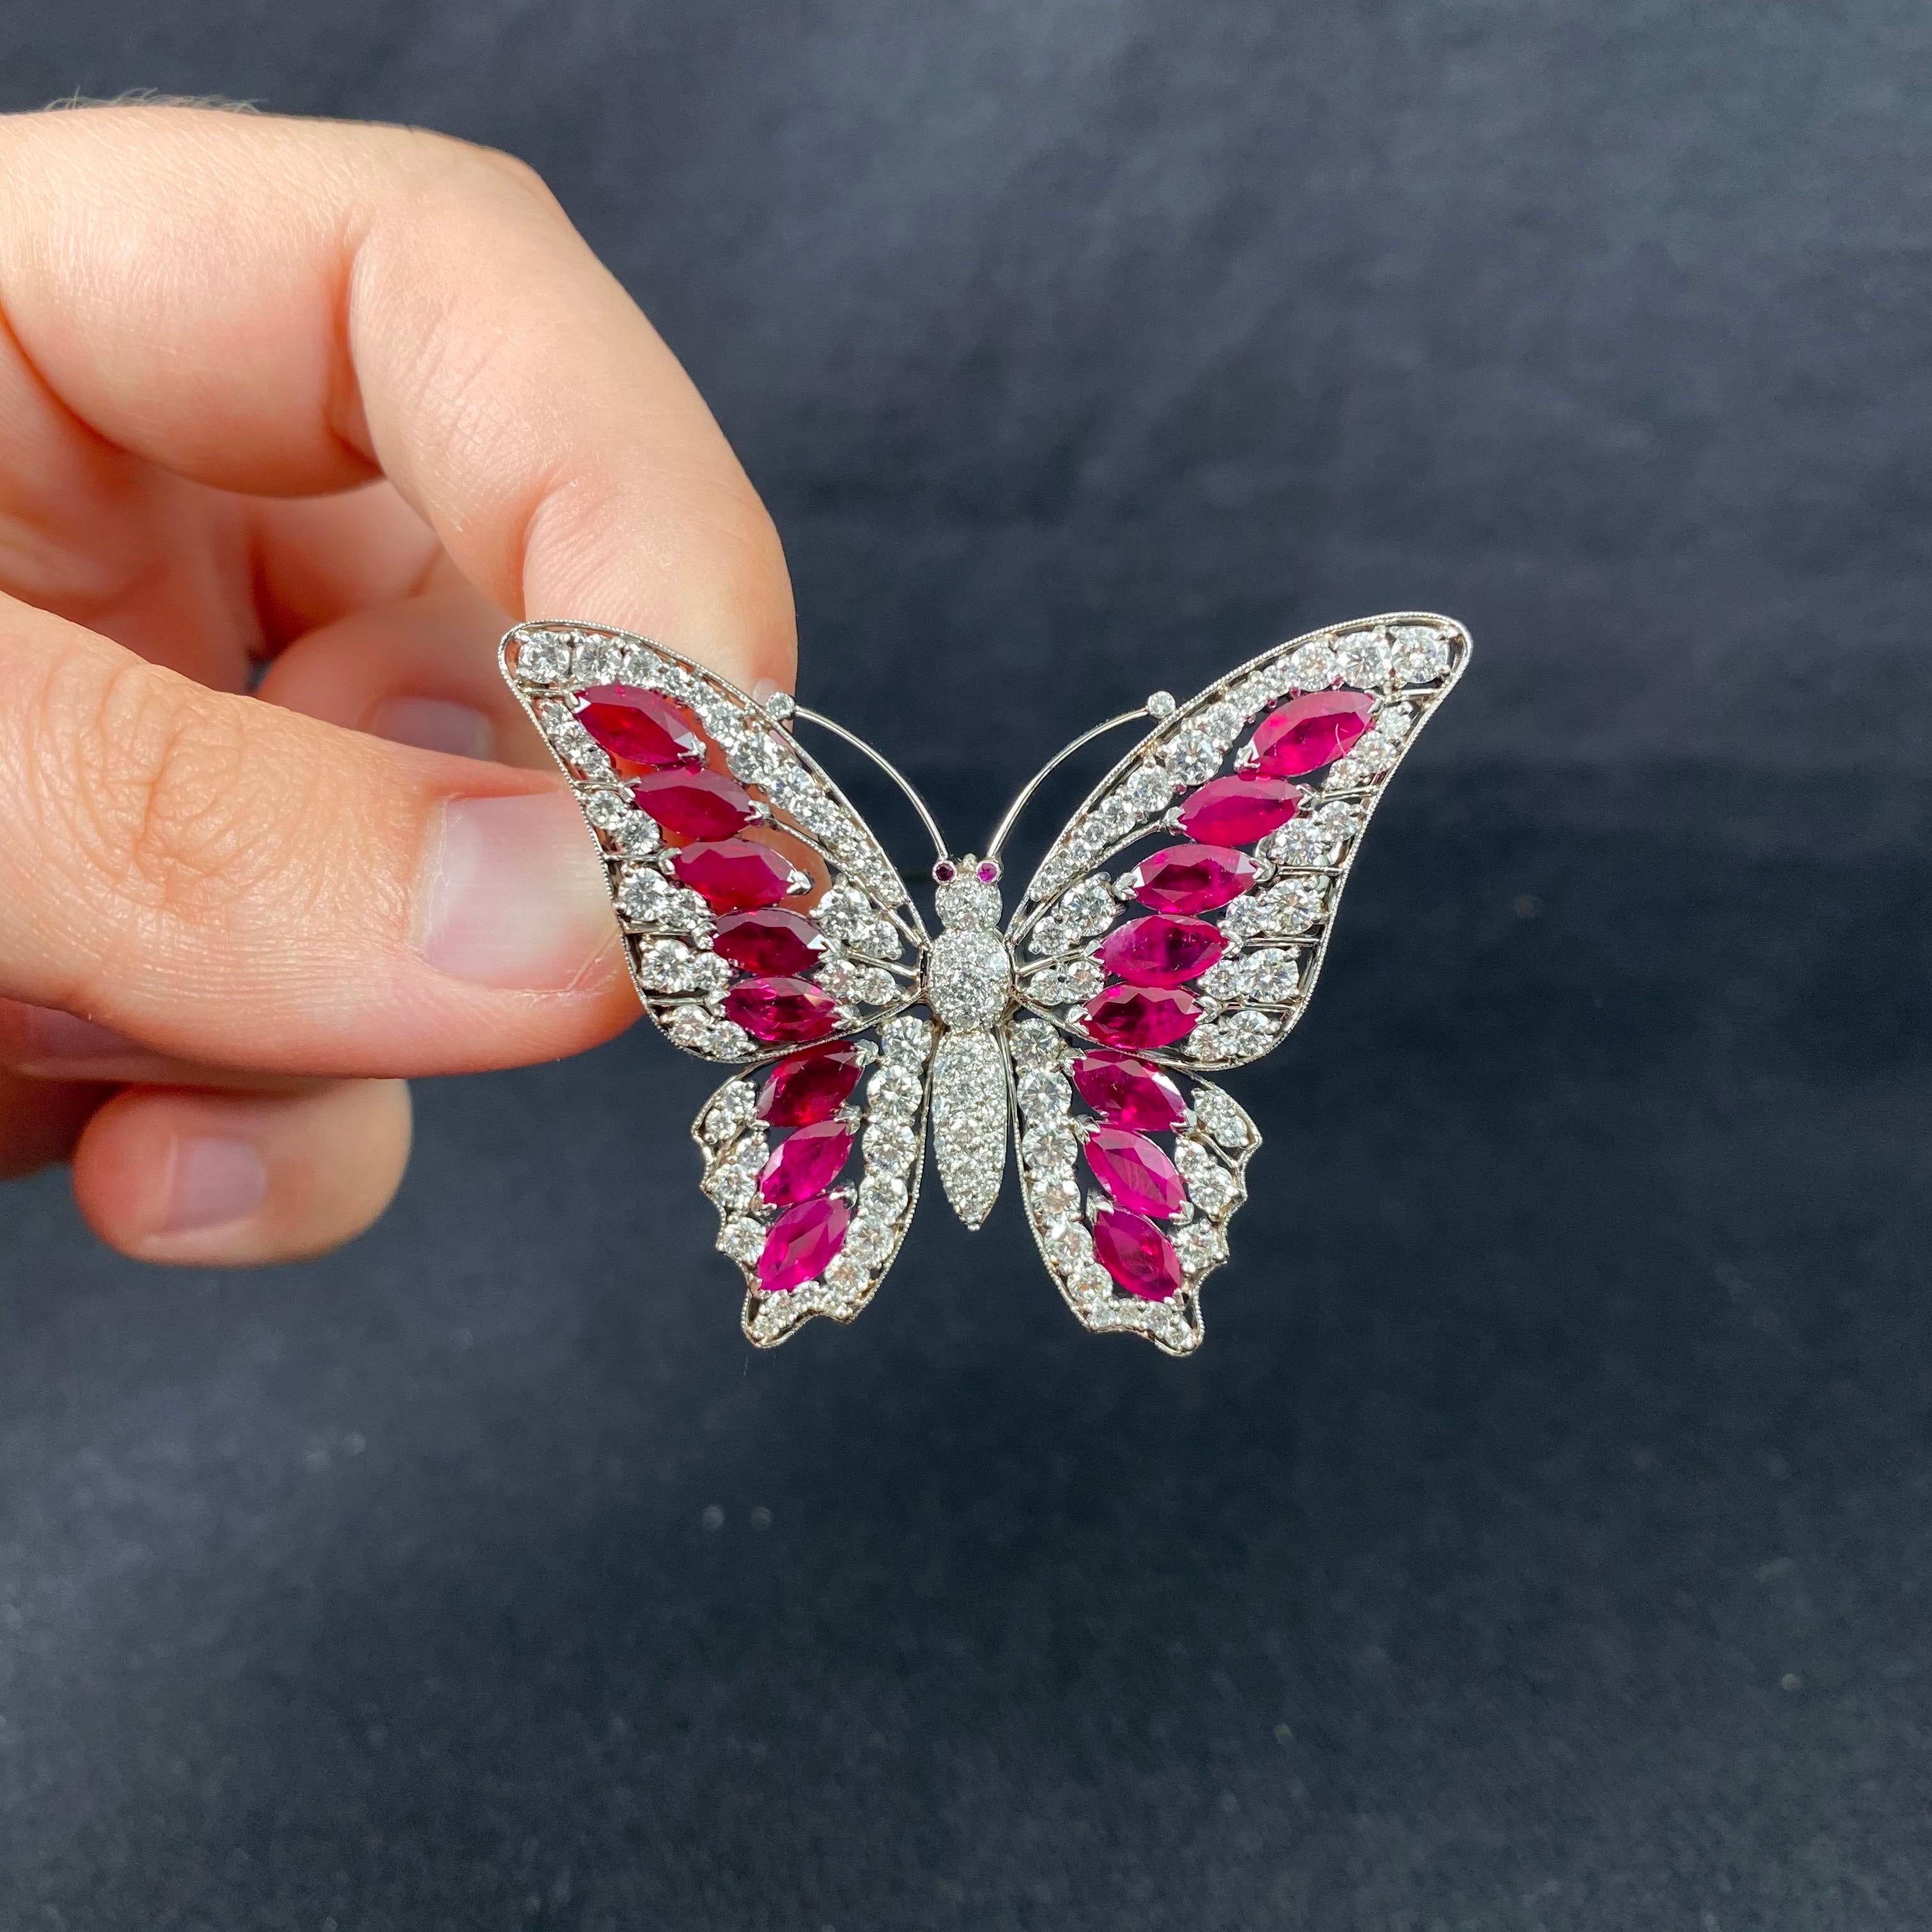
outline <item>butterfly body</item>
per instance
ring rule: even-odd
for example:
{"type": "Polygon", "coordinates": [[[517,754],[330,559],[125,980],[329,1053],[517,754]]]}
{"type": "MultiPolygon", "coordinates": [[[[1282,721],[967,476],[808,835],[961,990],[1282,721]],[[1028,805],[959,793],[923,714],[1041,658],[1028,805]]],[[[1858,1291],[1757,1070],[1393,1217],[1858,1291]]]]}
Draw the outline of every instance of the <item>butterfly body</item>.
{"type": "Polygon", "coordinates": [[[934,1050],[931,1112],[935,1158],[947,1200],[970,1229],[981,1226],[996,1200],[1004,1175],[1010,1090],[1006,1055],[997,1032],[1014,1005],[1016,962],[1011,946],[998,929],[1002,904],[995,879],[979,878],[979,861],[970,857],[952,864],[955,876],[938,885],[934,904],[943,927],[928,951],[924,982],[926,1004],[942,1029],[934,1050]]]}
{"type": "Polygon", "coordinates": [[[660,644],[589,626],[526,624],[504,640],[502,670],[572,783],[605,860],[632,979],[646,1012],[676,1046],[736,1069],[693,1126],[722,1226],[718,1244],[745,1274],[745,1332],[761,1347],[784,1340],[815,1314],[848,1322],[868,1302],[895,1259],[916,1204],[928,1137],[947,1200],[969,1228],[986,1221],[1016,1145],[1023,1206],[1045,1264],[1072,1312],[1090,1330],[1138,1334],[1172,1354],[1198,1346],[1201,1283],[1222,1263],[1260,1136],[1244,1108],[1206,1076],[1270,1052],[1306,1010],[1362,834],[1395,766],[1468,660],[1467,634],[1445,618],[1407,614],[1359,620],[1276,646],[1181,706],[1161,692],[1070,746],[1136,719],[1153,724],[1054,840],[1004,925],[998,849],[1038,776],[1009,810],[984,857],[939,860],[934,934],[870,830],[794,736],[803,721],[855,745],[903,787],[943,854],[938,826],[904,778],[844,728],[781,698],[762,704],[660,644]],[[723,844],[704,840],[722,799],[739,822],[723,844]],[[659,740],[682,775],[667,781],[652,768],[659,740]],[[635,713],[661,721],[655,734],[630,728],[635,713]]]}

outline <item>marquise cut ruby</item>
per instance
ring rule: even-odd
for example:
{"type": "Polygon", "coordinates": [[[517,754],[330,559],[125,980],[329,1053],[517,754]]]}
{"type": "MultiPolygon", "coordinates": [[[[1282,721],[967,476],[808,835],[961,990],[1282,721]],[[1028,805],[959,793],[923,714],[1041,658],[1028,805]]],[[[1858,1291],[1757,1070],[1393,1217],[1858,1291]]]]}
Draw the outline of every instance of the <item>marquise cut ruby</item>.
{"type": "Polygon", "coordinates": [[[1139,1133],[1109,1126],[1100,1126],[1087,1133],[1082,1144],[1083,1157],[1108,1193],[1118,1204],[1135,1213],[1159,1219],[1172,1218],[1186,1198],[1181,1178],[1173,1161],[1155,1142],[1139,1133]]]}
{"type": "Polygon", "coordinates": [[[848,1102],[863,1071],[864,1060],[856,1046],[841,1045],[818,1048],[787,1058],[774,1064],[761,1089],[756,1105],[757,1117],[773,1126],[802,1127],[830,1120],[848,1102]]]}
{"type": "Polygon", "coordinates": [[[1242,846],[1254,843],[1296,817],[1304,798],[1300,788],[1284,779],[1254,773],[1237,773],[1214,779],[1196,789],[1179,812],[1178,823],[1181,831],[1204,843],[1242,846]]]}
{"type": "Polygon", "coordinates": [[[1168,1076],[1149,1064],[1121,1054],[1095,1050],[1080,1055],[1070,1070],[1073,1084],[1084,1102],[1111,1125],[1143,1131],[1170,1130],[1180,1126],[1185,1116],[1185,1105],[1178,1088],[1168,1076]]]}
{"type": "Polygon", "coordinates": [[[1226,905],[1249,889],[1257,877],[1253,863],[1246,855],[1230,848],[1198,844],[1169,847],[1151,855],[1128,874],[1126,882],[1141,904],[1155,911],[1194,915],[1226,905]]]}
{"type": "Polygon", "coordinates": [[[1285,778],[1303,776],[1334,761],[1347,752],[1370,728],[1375,702],[1366,693],[1339,689],[1303,694],[1278,707],[1262,722],[1235,762],[1271,776],[1285,778]]]}
{"type": "Polygon", "coordinates": [[[668,770],[656,772],[634,782],[630,788],[634,802],[674,837],[702,840],[724,839],[754,821],[758,813],[750,794],[734,780],[723,774],[705,770],[668,770]]]}
{"type": "Polygon", "coordinates": [[[694,843],[682,848],[674,855],[670,869],[680,882],[699,893],[715,912],[729,913],[751,910],[776,904],[790,892],[793,867],[786,856],[771,847],[744,838],[694,843]]]}
{"type": "Polygon", "coordinates": [[[772,1152],[759,1172],[757,1185],[761,1198],[770,1204],[788,1207],[824,1192],[837,1178],[850,1156],[854,1142],[853,1131],[838,1121],[828,1121],[800,1129],[786,1137],[772,1152]]]}
{"type": "Polygon", "coordinates": [[[711,940],[712,950],[730,963],[746,970],[765,975],[796,976],[820,964],[825,944],[816,926],[803,916],[781,909],[767,908],[728,916],[718,920],[711,940]]]}
{"type": "Polygon", "coordinates": [[[1174,1249],[1159,1228],[1144,1216],[1118,1207],[1102,1208],[1094,1222],[1093,1236],[1096,1258],[1112,1280],[1126,1292],[1146,1301],[1170,1299],[1182,1286],[1182,1269],[1174,1249]]]}
{"type": "Polygon", "coordinates": [[[725,994],[722,1004],[723,1014],[755,1038],[772,1044],[796,1043],[822,1039],[837,1029],[840,1015],[835,1002],[818,987],[797,977],[781,977],[741,980],[725,994]]]}
{"type": "Polygon", "coordinates": [[[655,770],[702,766],[705,755],[705,743],[684,709],[661,694],[620,683],[594,687],[583,692],[576,720],[604,751],[632,764],[655,770]]]}
{"type": "Polygon", "coordinates": [[[1203,919],[1156,914],[1126,922],[1108,936],[1096,956],[1112,976],[1142,986],[1173,987],[1197,977],[1221,958],[1228,942],[1218,928],[1203,919]]]}
{"type": "Polygon", "coordinates": [[[1199,1021],[1201,1010],[1198,999],[1183,989],[1116,986],[1107,988],[1078,1012],[1076,1021],[1090,1037],[1104,1044],[1130,1049],[1154,1049],[1169,1045],[1191,1033],[1199,1021]]]}
{"type": "Polygon", "coordinates": [[[850,1224],[850,1210],[844,1199],[829,1196],[806,1201],[784,1210],[772,1222],[755,1268],[760,1288],[766,1293],[787,1293],[821,1276],[843,1248],[850,1224]]]}

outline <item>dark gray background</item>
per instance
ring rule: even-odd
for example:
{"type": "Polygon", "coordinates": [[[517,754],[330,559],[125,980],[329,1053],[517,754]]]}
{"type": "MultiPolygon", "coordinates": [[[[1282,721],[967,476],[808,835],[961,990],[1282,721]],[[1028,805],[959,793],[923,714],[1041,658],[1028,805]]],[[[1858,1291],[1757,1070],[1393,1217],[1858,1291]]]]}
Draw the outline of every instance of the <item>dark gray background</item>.
{"type": "Polygon", "coordinates": [[[710,1076],[639,1034],[579,1063],[421,1093],[422,1148],[400,1205],[373,1237],[328,1262],[244,1278],[149,1274],[91,1249],[55,1176],[0,1196],[0,1926],[22,1928],[1198,1928],[1758,1932],[1924,1926],[1932,1916],[1928,1357],[1926,584],[1932,491],[1932,14],[1899,4],[953,0],[906,6],[343,0],[332,6],[12,3],[0,15],[7,103],[145,86],[425,122],[510,146],[538,164],[690,364],[777,513],[799,584],[807,694],[904,759],[967,843],[1053,746],[1156,682],[1179,688],[1319,621],[1416,604],[1466,619],[1478,658],[1379,819],[1310,1025],[1238,1087],[1270,1139],[1195,1362],[1079,1334],[1033,1260],[1011,1196],[976,1239],[933,1210],[866,1318],[751,1357],[683,1132],[710,1076]],[[554,1215],[513,1212],[510,1178],[550,1161],[554,1215]]]}

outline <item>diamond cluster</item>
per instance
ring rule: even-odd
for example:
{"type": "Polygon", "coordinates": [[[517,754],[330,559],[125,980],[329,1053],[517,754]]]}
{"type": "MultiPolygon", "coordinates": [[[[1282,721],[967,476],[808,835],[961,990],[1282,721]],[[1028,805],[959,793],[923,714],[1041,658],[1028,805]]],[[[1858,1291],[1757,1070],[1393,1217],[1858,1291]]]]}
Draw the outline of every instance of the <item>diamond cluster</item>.
{"type": "Polygon", "coordinates": [[[811,1050],[779,1061],[763,1077],[734,1078],[712,1096],[692,1130],[706,1161],[701,1186],[721,1214],[717,1248],[740,1264],[746,1280],[744,1331],[759,1346],[776,1346],[815,1314],[848,1322],[868,1302],[896,1256],[917,1198],[933,1029],[926,1019],[907,1014],[884,1024],[876,1049],[868,1041],[811,1050]],[[782,1208],[765,1196],[782,1192],[782,1153],[790,1138],[844,1129],[857,1155],[856,1180],[842,1172],[832,1188],[782,1208]],[[812,1220],[805,1241],[774,1257],[775,1235],[782,1243],[785,1216],[812,1220]],[[773,1114],[793,1127],[788,1137],[764,1118],[773,1114]],[[853,1064],[841,1079],[833,1060],[848,1056],[853,1064]]]}
{"type": "Polygon", "coordinates": [[[532,626],[511,632],[502,648],[504,672],[568,776],[605,856],[612,895],[639,996],[655,1021],[679,1046],[715,1060],[757,1060],[778,1049],[846,1033],[909,1004],[918,988],[906,952],[925,938],[918,916],[888,859],[855,812],[783,727],[789,706],[756,704],[701,668],[646,640],[590,627],[532,626]]]}
{"type": "Polygon", "coordinates": [[[1219,1088],[1189,1080],[1184,1090],[1145,1063],[1104,1051],[1082,1052],[1040,1018],[1024,1015],[1014,1024],[1012,1041],[1025,1208],[1042,1256],[1075,1314],[1090,1330],[1137,1332],[1172,1354],[1190,1353],[1202,1339],[1198,1292],[1204,1278],[1227,1258],[1226,1225],[1246,1198],[1244,1170],[1261,1138],[1246,1112],[1219,1088]],[[1154,1135],[1171,1135],[1171,1153],[1154,1135]]]}
{"type": "Polygon", "coordinates": [[[1367,820],[1393,770],[1466,661],[1467,638],[1446,620],[1401,617],[1370,620],[1284,644],[1172,712],[1082,806],[1036,871],[1016,926],[1023,958],[1018,988],[1022,1002],[1096,1042],[1205,1068],[1235,1066],[1268,1052],[1298,1021],[1314,987],[1339,896],[1367,820]]]}

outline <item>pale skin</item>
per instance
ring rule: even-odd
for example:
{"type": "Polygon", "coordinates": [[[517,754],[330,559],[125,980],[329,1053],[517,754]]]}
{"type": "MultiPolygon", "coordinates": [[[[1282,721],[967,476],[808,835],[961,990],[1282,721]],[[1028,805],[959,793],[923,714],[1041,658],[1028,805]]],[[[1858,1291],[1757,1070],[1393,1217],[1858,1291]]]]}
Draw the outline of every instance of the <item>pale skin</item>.
{"type": "Polygon", "coordinates": [[[102,1241],[140,1259],[200,1265],[261,1264],[322,1252],[365,1229],[392,1199],[409,1154],[408,1078],[545,1060],[594,1046],[635,1017],[596,856],[574,806],[495,671],[496,638],[523,617],[573,616],[656,636],[748,688],[792,682],[796,639],[788,579],[772,523],[688,376],[534,175],[514,160],[429,134],[145,106],[0,118],[0,1176],[70,1161],[78,1204],[102,1241]]]}

